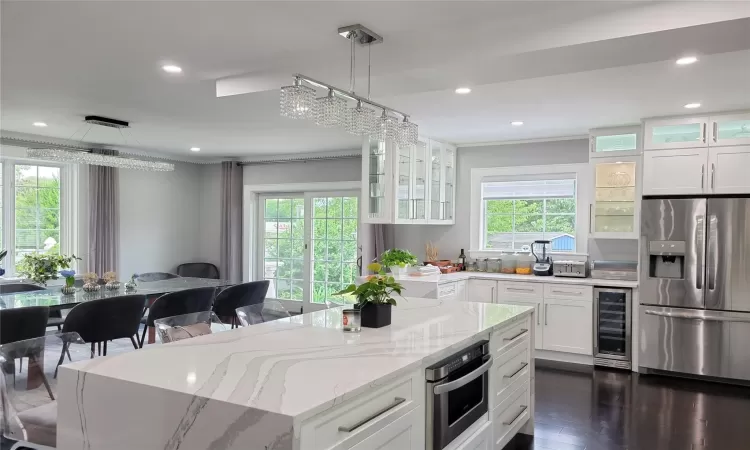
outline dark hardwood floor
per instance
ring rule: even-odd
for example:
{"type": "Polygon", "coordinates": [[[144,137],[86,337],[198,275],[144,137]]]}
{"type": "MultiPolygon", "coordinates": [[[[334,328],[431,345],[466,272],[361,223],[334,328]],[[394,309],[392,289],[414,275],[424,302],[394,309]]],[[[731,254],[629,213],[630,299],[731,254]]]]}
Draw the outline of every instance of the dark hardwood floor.
{"type": "Polygon", "coordinates": [[[535,435],[533,439],[520,435],[503,450],[547,449],[552,450],[750,450],[750,388],[698,381],[604,369],[582,372],[536,367],[536,396],[535,435]]]}

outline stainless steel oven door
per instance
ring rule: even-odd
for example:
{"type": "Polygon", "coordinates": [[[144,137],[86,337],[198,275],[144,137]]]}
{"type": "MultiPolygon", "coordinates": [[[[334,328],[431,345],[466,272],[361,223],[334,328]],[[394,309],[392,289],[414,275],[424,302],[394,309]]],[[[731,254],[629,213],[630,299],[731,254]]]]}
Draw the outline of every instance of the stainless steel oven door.
{"type": "Polygon", "coordinates": [[[427,382],[427,450],[441,450],[483,416],[488,410],[488,400],[489,370],[493,361],[491,355],[487,355],[473,363],[467,364],[445,378],[435,382],[427,382]]]}

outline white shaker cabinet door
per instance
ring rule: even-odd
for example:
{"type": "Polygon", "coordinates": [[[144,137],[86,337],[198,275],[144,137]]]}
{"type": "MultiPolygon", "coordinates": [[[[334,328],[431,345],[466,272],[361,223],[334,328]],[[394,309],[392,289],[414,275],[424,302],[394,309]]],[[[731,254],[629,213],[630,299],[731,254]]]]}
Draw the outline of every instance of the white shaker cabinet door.
{"type": "Polygon", "coordinates": [[[544,316],[541,321],[544,325],[543,336],[543,349],[547,350],[592,355],[593,347],[593,305],[591,300],[544,299],[544,316]]]}
{"type": "Polygon", "coordinates": [[[707,148],[693,148],[689,149],[649,151],[643,153],[643,195],[676,195],[701,194],[708,190],[707,148]]]}
{"type": "Polygon", "coordinates": [[[543,307],[542,298],[533,299],[522,297],[504,297],[499,299],[499,303],[534,307],[535,309],[534,313],[535,317],[533,326],[534,326],[535,349],[543,349],[543,335],[544,329],[543,325],[544,318],[542,313],[543,307]]]}
{"type": "Polygon", "coordinates": [[[750,177],[747,170],[750,166],[750,146],[733,146],[731,147],[712,147],[709,151],[709,180],[708,185],[711,193],[718,194],[746,194],[750,193],[750,177]]]}
{"type": "Polygon", "coordinates": [[[497,282],[492,280],[470,279],[468,282],[467,301],[473,302],[496,303],[497,287],[497,282]]]}
{"type": "Polygon", "coordinates": [[[352,450],[420,450],[424,449],[425,445],[424,416],[425,412],[423,408],[415,408],[410,412],[393,422],[361,442],[349,448],[352,450]]]}

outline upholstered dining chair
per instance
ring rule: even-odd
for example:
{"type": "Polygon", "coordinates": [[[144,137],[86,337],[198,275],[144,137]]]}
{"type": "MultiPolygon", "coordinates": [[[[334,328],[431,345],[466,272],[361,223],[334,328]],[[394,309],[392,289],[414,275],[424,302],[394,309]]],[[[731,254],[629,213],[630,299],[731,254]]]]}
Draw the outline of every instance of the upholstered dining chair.
{"type": "Polygon", "coordinates": [[[154,325],[161,340],[164,343],[172,342],[199,336],[209,334],[225,331],[229,329],[212,311],[203,311],[164,318],[154,320],[154,325]]]}
{"type": "Polygon", "coordinates": [[[174,316],[211,310],[215,295],[216,287],[203,287],[199,288],[186,289],[165,294],[157,298],[149,308],[147,316],[140,320],[144,326],[142,335],[140,341],[140,346],[143,347],[147,331],[149,327],[154,327],[155,320],[174,316]]]}
{"type": "Polygon", "coordinates": [[[60,361],[56,356],[67,354],[71,362],[84,360],[90,357],[90,353],[84,345],[73,345],[84,343],[76,333],[61,333],[0,345],[0,402],[0,433],[11,445],[10,450],[23,449],[49,450],[56,448],[57,422],[57,387],[56,374],[60,361]],[[15,361],[20,358],[27,358],[29,362],[27,370],[20,374],[15,368],[15,361]]]}
{"type": "Polygon", "coordinates": [[[281,303],[275,300],[267,300],[262,303],[241,307],[236,309],[237,316],[240,322],[243,327],[285,318],[292,316],[281,303]]]}
{"type": "Polygon", "coordinates": [[[220,279],[220,274],[216,265],[209,263],[195,262],[193,263],[188,263],[180,264],[177,268],[177,275],[184,277],[206,278],[211,279],[220,279]]]}
{"type": "Polygon", "coordinates": [[[214,312],[225,321],[230,321],[232,328],[237,326],[236,308],[248,306],[264,302],[270,283],[269,279],[261,281],[255,281],[227,287],[218,294],[214,303],[214,312]]]}
{"type": "Polygon", "coordinates": [[[142,315],[146,300],[144,295],[135,294],[87,301],[79,304],[72,309],[66,317],[62,329],[63,333],[74,332],[78,333],[85,343],[91,343],[91,352],[93,357],[95,343],[100,355],[103,342],[103,355],[107,355],[107,342],[116,339],[129,338],[135,349],[139,348],[136,341],[142,315]]]}
{"type": "Polygon", "coordinates": [[[146,273],[138,274],[138,280],[144,282],[148,282],[159,281],[176,278],[179,278],[180,276],[176,274],[165,272],[150,272],[146,273]]]}
{"type": "MultiPolygon", "coordinates": [[[[45,290],[45,288],[34,284],[26,283],[8,283],[6,284],[0,284],[0,294],[4,294],[29,292],[45,290]]],[[[61,311],[58,309],[50,309],[49,316],[46,326],[48,327],[55,326],[60,330],[64,319],[63,319],[61,311]]]]}

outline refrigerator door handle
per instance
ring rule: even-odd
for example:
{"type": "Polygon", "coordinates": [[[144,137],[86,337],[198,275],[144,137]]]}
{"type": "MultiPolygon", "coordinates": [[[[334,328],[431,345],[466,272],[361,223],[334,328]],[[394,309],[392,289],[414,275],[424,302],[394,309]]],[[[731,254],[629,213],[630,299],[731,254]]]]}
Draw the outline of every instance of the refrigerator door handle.
{"type": "Polygon", "coordinates": [[[665,317],[691,320],[729,322],[741,322],[750,323],[750,317],[735,317],[719,315],[714,315],[704,312],[697,313],[681,312],[673,312],[650,310],[645,310],[646,315],[660,316],[665,317]]]}
{"type": "Polygon", "coordinates": [[[704,257],[705,233],[704,229],[705,216],[696,216],[695,243],[695,247],[697,250],[697,255],[695,267],[696,267],[696,272],[695,276],[696,280],[696,289],[701,290],[703,289],[703,278],[704,272],[703,265],[704,257]]]}
{"type": "Polygon", "coordinates": [[[709,215],[708,236],[708,253],[707,257],[708,287],[709,290],[714,290],[716,282],[716,275],[718,262],[716,257],[717,251],[717,246],[718,234],[716,225],[718,220],[715,214],[709,215]]]}

